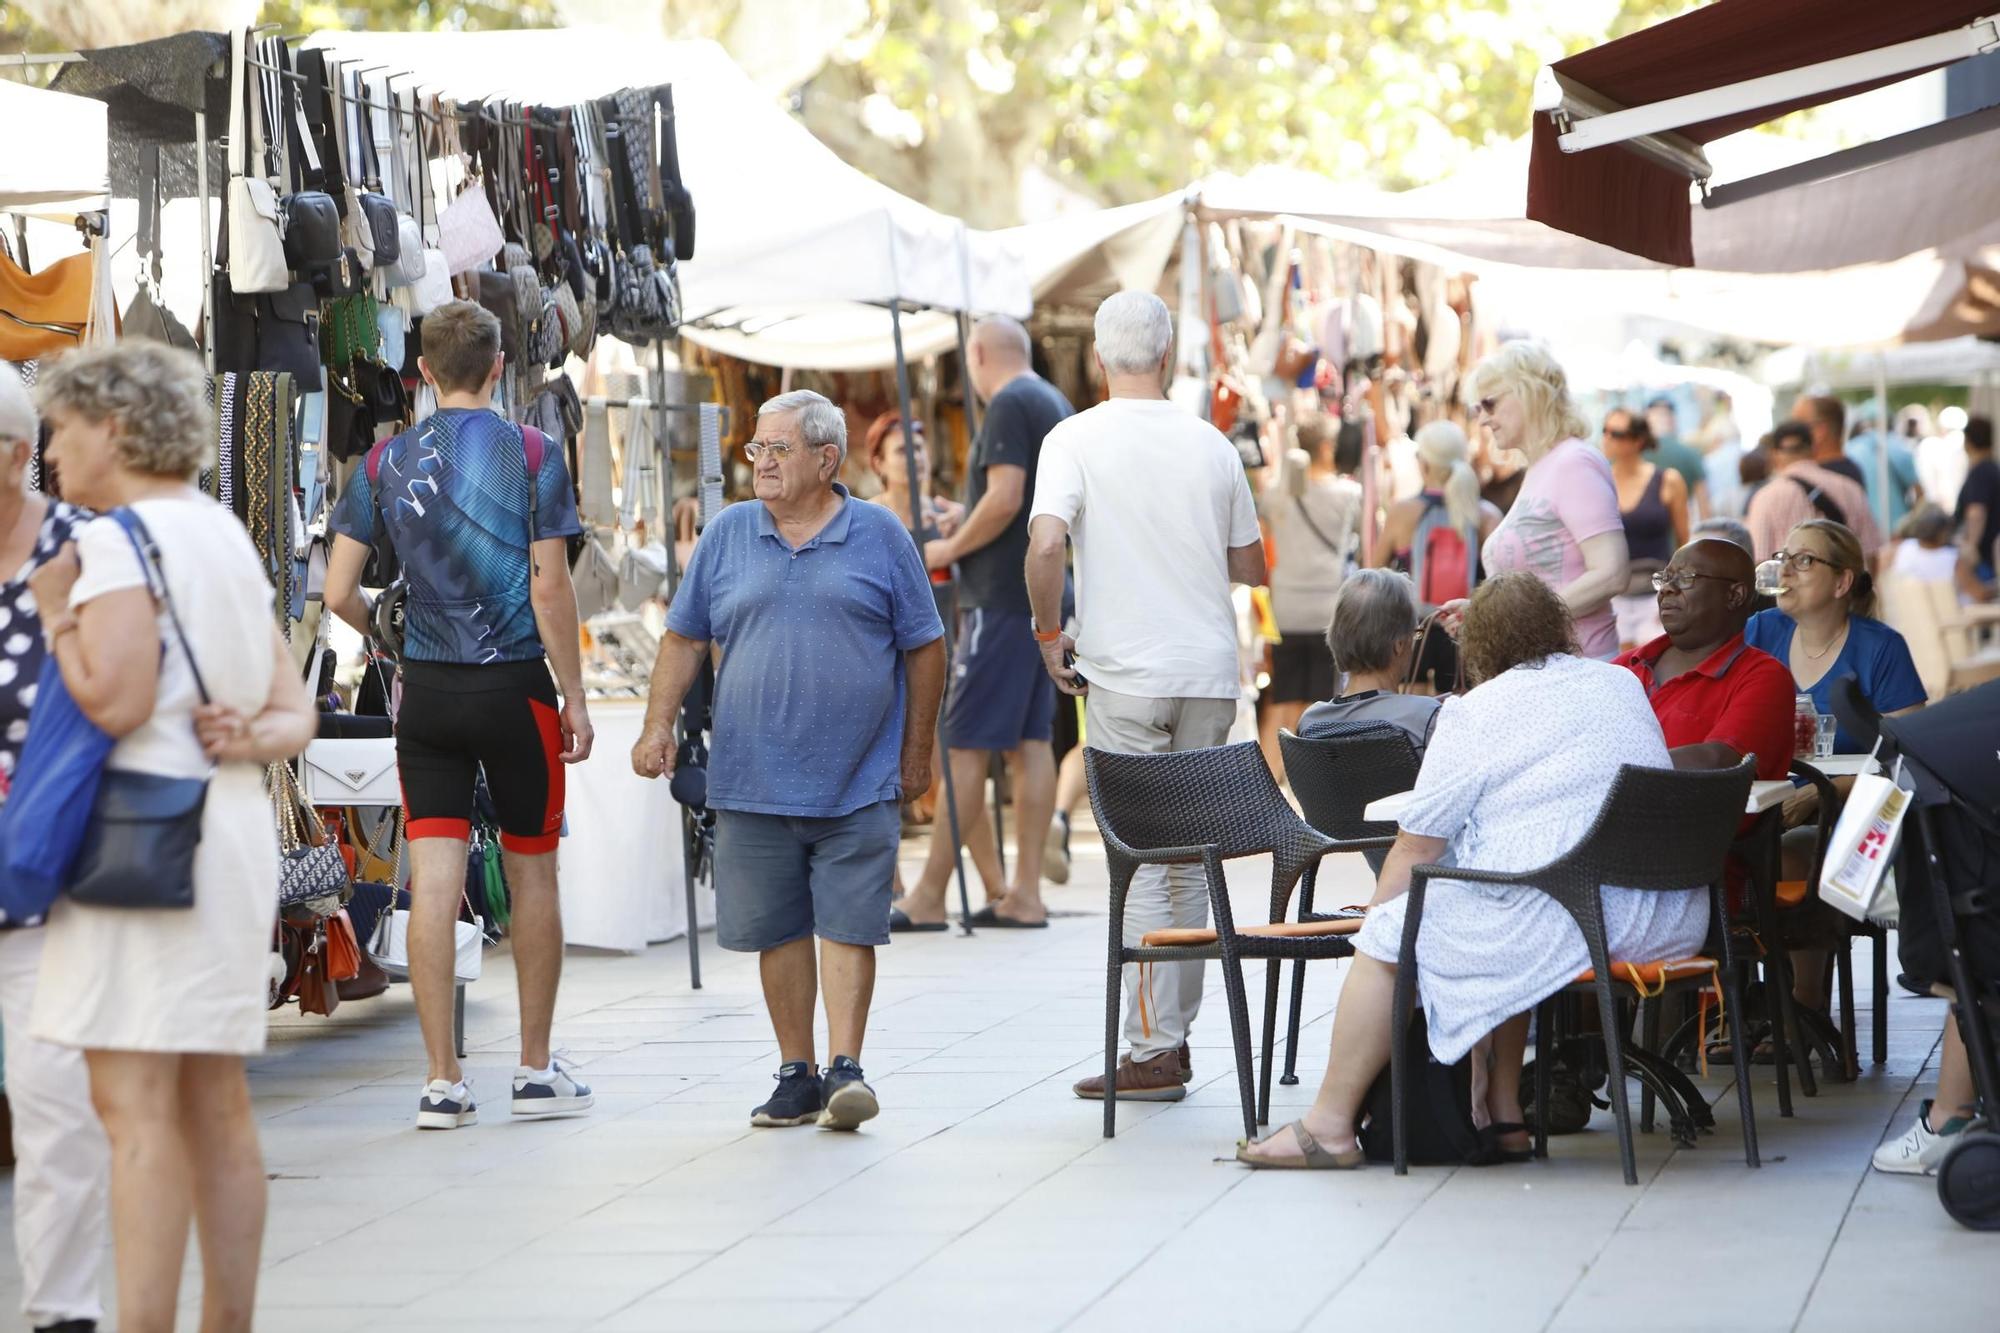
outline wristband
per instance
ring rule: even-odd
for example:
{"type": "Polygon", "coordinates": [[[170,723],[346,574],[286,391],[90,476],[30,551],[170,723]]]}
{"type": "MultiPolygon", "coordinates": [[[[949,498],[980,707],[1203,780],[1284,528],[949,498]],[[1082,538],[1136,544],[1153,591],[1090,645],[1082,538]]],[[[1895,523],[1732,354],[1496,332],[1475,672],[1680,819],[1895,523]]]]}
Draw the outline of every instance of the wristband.
{"type": "Polygon", "coordinates": [[[1033,636],[1038,643],[1051,643],[1059,641],[1063,636],[1062,631],[1044,632],[1038,629],[1033,629],[1033,636]]]}

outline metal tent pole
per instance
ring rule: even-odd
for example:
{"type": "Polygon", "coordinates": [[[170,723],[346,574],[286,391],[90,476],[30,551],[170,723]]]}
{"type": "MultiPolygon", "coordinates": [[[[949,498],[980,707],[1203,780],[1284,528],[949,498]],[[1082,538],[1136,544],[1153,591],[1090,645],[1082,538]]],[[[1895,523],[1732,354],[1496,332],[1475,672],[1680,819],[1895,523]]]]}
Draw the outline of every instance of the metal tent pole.
{"type": "MultiPolygon", "coordinates": [[[[660,446],[662,478],[662,523],[665,530],[661,535],[667,554],[669,600],[678,589],[679,572],[674,555],[673,509],[674,503],[672,448],[664,402],[666,394],[663,342],[654,341],[654,379],[650,401],[660,406],[653,436],[660,446]]],[[[682,842],[687,943],[692,990],[702,989],[699,943],[700,926],[697,910],[696,872],[701,859],[694,850],[700,835],[694,826],[699,817],[682,807],[682,842]]],[[[682,708],[677,727],[676,748],[685,740],[686,708],[682,708]]],[[[715,867],[709,858],[709,870],[712,880],[715,867]]]]}
{"type": "MultiPolygon", "coordinates": [[[[902,334],[902,302],[892,298],[890,306],[898,399],[911,505],[910,530],[920,553],[923,548],[922,488],[911,443],[914,437],[908,369],[902,334]]],[[[944,778],[944,804],[953,847],[956,876],[961,902],[961,927],[967,935],[973,933],[961,833],[957,813],[955,787],[945,717],[941,710],[937,730],[937,747],[942,753],[941,766],[944,778]]],[[[947,662],[952,656],[952,626],[946,623],[944,638],[947,662]]]]}
{"type": "Polygon", "coordinates": [[[214,292],[213,234],[208,166],[208,140],[205,110],[197,110],[194,115],[197,186],[201,240],[204,311],[204,357],[208,374],[213,377],[215,370],[216,330],[214,292]]]}

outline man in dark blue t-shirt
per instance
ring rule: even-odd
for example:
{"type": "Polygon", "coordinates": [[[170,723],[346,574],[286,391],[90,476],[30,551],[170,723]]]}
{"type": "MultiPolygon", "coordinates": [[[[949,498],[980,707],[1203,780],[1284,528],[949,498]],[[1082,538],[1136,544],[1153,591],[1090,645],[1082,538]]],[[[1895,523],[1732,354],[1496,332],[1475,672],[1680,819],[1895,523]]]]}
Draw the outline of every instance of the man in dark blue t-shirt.
{"type": "MultiPolygon", "coordinates": [[[[1029,334],[1014,319],[995,317],[982,321],[972,333],[968,372],[987,409],[967,465],[966,513],[953,535],[926,543],[925,558],[930,569],[957,566],[958,635],[947,698],[944,734],[957,797],[959,830],[974,831],[982,817],[986,775],[992,752],[1009,753],[1014,780],[1018,847],[1013,882],[1005,884],[991,837],[965,836],[992,900],[972,919],[992,927],[1042,927],[1048,921],[1040,890],[1045,840],[1054,810],[1056,774],[1052,743],[1056,696],[1036,644],[1037,630],[1060,632],[1061,626],[1034,626],[1025,583],[1029,512],[1043,439],[1073,409],[1060,391],[1032,370],[1029,334]]],[[[896,929],[943,928],[945,892],[956,856],[946,821],[940,821],[923,873],[892,920],[896,929]]]]}
{"type": "Polygon", "coordinates": [[[483,771],[497,815],[512,904],[511,934],[521,996],[522,1058],[513,1082],[513,1114],[540,1117],[581,1113],[592,1105],[592,1093],[551,1058],[550,1035],[563,949],[556,866],[565,795],[564,766],[587,758],[594,738],[583,695],[577,604],[567,562],[566,539],[582,531],[560,444],[516,426],[492,410],[492,394],[504,369],[498,320],[477,304],[455,301],[425,317],[419,368],[438,393],[438,412],[374,450],[354,470],[330,527],[336,536],[326,578],[325,607],[367,635],[371,610],[359,587],[370,550],[385,541],[397,557],[407,587],[396,742],[412,866],[408,964],[430,1067],[418,1111],[418,1128],[454,1129],[477,1121],[453,1044],[454,947],[476,782],[483,771]]]}

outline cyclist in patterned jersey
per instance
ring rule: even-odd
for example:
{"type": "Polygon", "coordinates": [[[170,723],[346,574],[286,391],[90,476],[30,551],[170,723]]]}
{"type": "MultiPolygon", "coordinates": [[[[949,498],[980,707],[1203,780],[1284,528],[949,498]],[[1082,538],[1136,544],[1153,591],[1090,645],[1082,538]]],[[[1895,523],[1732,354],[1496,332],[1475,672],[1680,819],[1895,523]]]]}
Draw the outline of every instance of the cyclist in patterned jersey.
{"type": "Polygon", "coordinates": [[[359,586],[371,548],[384,543],[396,552],[407,587],[396,742],[412,858],[409,968],[429,1064],[417,1127],[453,1130],[478,1118],[452,1043],[454,943],[476,780],[482,768],[497,811],[512,903],[511,935],[519,989],[523,1046],[511,1097],[515,1116],[578,1114],[592,1105],[592,1091],[551,1058],[550,1035],[563,949],[556,866],[565,795],[564,766],[587,759],[594,738],[582,690],[578,612],[564,545],[581,528],[560,444],[511,423],[492,409],[492,395],[504,368],[498,320],[476,304],[455,301],[423,320],[421,372],[438,392],[437,413],[377,447],[354,472],[330,526],[336,536],[326,579],[325,606],[367,634],[370,608],[359,586]]]}

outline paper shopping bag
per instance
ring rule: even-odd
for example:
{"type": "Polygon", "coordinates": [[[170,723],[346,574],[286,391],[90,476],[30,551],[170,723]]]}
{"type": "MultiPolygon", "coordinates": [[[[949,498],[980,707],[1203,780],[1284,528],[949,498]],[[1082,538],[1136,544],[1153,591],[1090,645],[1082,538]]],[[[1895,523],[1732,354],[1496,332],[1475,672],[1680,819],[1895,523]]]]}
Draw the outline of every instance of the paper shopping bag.
{"type": "Polygon", "coordinates": [[[1819,884],[1820,897],[1855,920],[1864,920],[1887,909],[1888,890],[1885,881],[1911,795],[1892,778],[1869,775],[1857,777],[1831,837],[1819,884]]]}

